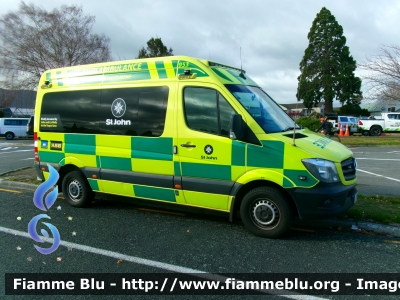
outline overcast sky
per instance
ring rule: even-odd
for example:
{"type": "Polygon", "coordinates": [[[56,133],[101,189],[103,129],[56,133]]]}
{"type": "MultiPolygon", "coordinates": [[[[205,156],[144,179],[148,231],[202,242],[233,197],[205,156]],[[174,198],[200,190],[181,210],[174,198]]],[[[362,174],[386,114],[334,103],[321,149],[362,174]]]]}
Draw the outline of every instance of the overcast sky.
{"type": "MultiPolygon", "coordinates": [[[[172,48],[175,55],[187,55],[210,60],[238,67],[242,64],[244,70],[253,79],[279,103],[296,103],[297,78],[300,74],[299,65],[308,44],[307,35],[318,12],[325,6],[334,16],[343,29],[351,55],[359,63],[364,62],[366,57],[378,54],[378,46],[385,45],[400,45],[400,1],[396,0],[231,0],[116,0],[109,1],[90,0],[34,0],[35,5],[51,10],[64,4],[77,4],[82,6],[85,14],[96,16],[95,33],[103,33],[111,39],[110,46],[114,60],[136,58],[140,48],[152,37],[160,37],[165,45],[172,48]]],[[[1,14],[17,10],[20,2],[16,0],[0,0],[1,14]]],[[[357,76],[361,76],[362,72],[356,71],[357,76]]]]}

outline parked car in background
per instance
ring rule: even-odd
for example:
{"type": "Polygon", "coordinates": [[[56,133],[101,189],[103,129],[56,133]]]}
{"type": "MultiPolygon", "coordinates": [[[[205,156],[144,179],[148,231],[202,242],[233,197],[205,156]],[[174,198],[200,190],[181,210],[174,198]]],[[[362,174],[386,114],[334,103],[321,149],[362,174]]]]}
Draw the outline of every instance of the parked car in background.
{"type": "Polygon", "coordinates": [[[342,128],[344,132],[346,130],[346,126],[348,126],[349,130],[349,134],[359,133],[357,132],[359,132],[358,119],[358,118],[351,116],[338,116],[338,122],[342,127],[342,128]]]}
{"type": "Polygon", "coordinates": [[[349,116],[328,116],[327,120],[333,124],[334,132],[339,132],[340,130],[339,126],[341,126],[343,131],[345,132],[346,130],[346,126],[350,127],[349,128],[349,134],[353,134],[359,132],[358,119],[357,117],[349,116]]]}
{"type": "Polygon", "coordinates": [[[15,137],[27,137],[26,130],[26,126],[29,120],[29,118],[0,118],[0,137],[4,137],[8,140],[11,140],[15,137]]]}

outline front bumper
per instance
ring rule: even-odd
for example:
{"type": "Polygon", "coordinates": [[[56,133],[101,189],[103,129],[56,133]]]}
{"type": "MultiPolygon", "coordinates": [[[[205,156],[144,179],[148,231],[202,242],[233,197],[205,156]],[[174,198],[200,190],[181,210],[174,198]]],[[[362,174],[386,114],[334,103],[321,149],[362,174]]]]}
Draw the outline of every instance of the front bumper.
{"type": "Polygon", "coordinates": [[[356,184],[348,186],[345,186],[340,183],[332,184],[319,183],[311,189],[301,188],[296,188],[287,190],[294,200],[297,208],[298,214],[301,219],[306,219],[329,218],[343,213],[352,207],[357,200],[357,189],[355,188],[356,184]]]}

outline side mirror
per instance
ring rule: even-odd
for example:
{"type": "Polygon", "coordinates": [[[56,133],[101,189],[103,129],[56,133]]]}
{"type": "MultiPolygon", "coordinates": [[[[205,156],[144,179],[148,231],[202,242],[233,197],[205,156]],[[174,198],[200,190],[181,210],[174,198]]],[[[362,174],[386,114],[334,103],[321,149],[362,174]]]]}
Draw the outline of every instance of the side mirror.
{"type": "Polygon", "coordinates": [[[238,139],[239,140],[243,140],[244,128],[244,124],[242,118],[242,116],[238,114],[236,114],[231,116],[229,127],[229,135],[230,139],[234,140],[238,139]]]}

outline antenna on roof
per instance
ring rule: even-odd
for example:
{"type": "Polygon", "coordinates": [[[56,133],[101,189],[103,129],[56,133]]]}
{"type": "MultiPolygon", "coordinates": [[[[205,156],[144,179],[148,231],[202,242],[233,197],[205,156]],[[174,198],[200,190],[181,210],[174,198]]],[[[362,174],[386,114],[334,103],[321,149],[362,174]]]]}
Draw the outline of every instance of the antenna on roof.
{"type": "Polygon", "coordinates": [[[241,46],[240,48],[240,61],[241,63],[240,68],[240,72],[239,77],[244,78],[242,79],[246,79],[246,78],[243,71],[242,66],[241,50],[241,46]]]}

